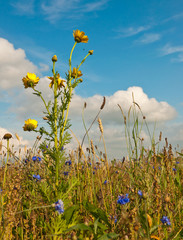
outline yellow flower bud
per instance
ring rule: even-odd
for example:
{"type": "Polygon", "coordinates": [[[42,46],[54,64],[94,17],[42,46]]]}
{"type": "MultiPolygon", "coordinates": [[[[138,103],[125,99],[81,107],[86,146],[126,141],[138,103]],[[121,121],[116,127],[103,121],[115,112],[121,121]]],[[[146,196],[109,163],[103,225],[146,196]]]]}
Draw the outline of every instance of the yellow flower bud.
{"type": "Polygon", "coordinates": [[[88,54],[89,52],[90,56],[91,54],[92,56],[94,51],[93,50],[89,50],[88,54]]]}
{"type": "Polygon", "coordinates": [[[57,56],[55,54],[52,58],[53,63],[54,62],[57,62],[57,56]]]}

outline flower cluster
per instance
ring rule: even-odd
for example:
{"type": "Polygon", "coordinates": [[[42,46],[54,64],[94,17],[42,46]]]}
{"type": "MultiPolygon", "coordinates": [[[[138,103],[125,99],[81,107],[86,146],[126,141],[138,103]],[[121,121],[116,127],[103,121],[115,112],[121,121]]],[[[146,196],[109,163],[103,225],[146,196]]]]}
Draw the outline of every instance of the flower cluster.
{"type": "Polygon", "coordinates": [[[40,163],[41,159],[42,158],[35,156],[33,156],[32,159],[34,162],[37,161],[39,161],[40,163]]]}
{"type": "Polygon", "coordinates": [[[72,163],[71,160],[69,160],[65,162],[65,165],[69,165],[69,167],[72,163]]]}
{"type": "Polygon", "coordinates": [[[62,214],[64,211],[64,205],[62,200],[60,199],[53,205],[55,206],[55,210],[58,211],[59,214],[62,214]]]}
{"type": "Polygon", "coordinates": [[[170,221],[167,216],[163,216],[161,220],[162,223],[166,225],[170,225],[169,226],[171,225],[170,221]]]}
{"type": "Polygon", "coordinates": [[[118,196],[118,198],[117,203],[121,205],[123,205],[131,201],[130,200],[128,197],[129,194],[125,194],[127,195],[122,195],[118,196]]]}

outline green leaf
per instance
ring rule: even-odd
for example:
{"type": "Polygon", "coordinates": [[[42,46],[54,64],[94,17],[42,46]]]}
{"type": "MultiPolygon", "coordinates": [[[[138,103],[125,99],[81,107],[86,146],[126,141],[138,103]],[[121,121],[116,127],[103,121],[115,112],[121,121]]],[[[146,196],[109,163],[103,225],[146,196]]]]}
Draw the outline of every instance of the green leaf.
{"type": "Polygon", "coordinates": [[[105,234],[99,238],[97,239],[99,240],[103,240],[114,239],[118,237],[119,235],[120,234],[112,233],[107,233],[105,234]]]}
{"type": "Polygon", "coordinates": [[[151,234],[157,229],[159,225],[157,225],[153,226],[150,230],[150,234],[151,234]]]}
{"type": "Polygon", "coordinates": [[[94,223],[94,233],[97,234],[97,231],[99,219],[98,217],[97,219],[94,223]]]}
{"type": "Polygon", "coordinates": [[[77,224],[73,226],[66,230],[67,232],[73,230],[80,230],[87,231],[87,230],[91,232],[92,232],[92,228],[88,226],[83,223],[79,223],[81,224],[77,224]]]}
{"type": "Polygon", "coordinates": [[[84,205],[85,209],[90,212],[90,214],[96,218],[96,219],[98,218],[102,220],[111,228],[111,225],[108,220],[106,213],[101,209],[96,207],[90,203],[89,202],[85,202],[84,205]]]}
{"type": "Polygon", "coordinates": [[[68,208],[64,211],[64,216],[66,220],[67,225],[70,224],[71,221],[75,211],[79,209],[79,206],[77,205],[73,205],[75,206],[72,206],[68,208]]]}

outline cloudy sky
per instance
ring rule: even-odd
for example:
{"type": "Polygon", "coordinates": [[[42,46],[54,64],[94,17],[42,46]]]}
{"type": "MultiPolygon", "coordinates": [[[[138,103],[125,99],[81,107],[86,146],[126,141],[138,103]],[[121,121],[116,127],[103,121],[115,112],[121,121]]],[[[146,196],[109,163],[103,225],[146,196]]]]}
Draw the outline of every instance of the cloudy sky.
{"type": "MultiPolygon", "coordinates": [[[[63,79],[68,69],[69,54],[74,43],[73,30],[79,29],[85,32],[89,39],[87,44],[82,43],[78,44],[73,55],[73,67],[78,65],[89,50],[94,49],[94,54],[88,58],[81,69],[83,76],[83,83],[76,89],[71,106],[70,117],[72,121],[72,129],[80,141],[85,133],[82,121],[82,111],[84,102],[88,103],[85,112],[85,122],[88,128],[98,112],[103,100],[103,96],[106,96],[106,104],[100,115],[104,126],[104,136],[106,141],[108,154],[112,157],[122,158],[126,153],[124,121],[118,103],[122,108],[126,116],[133,100],[132,95],[141,108],[152,134],[155,128],[155,138],[157,143],[159,132],[163,131],[163,138],[168,137],[169,142],[175,147],[183,148],[183,50],[183,6],[181,0],[156,0],[152,1],[136,0],[99,0],[95,1],[83,0],[16,0],[0,1],[0,107],[1,111],[0,118],[0,138],[2,138],[5,132],[17,133],[21,138],[21,145],[31,145],[34,141],[37,134],[24,132],[22,128],[25,119],[34,118],[39,122],[39,126],[46,126],[42,119],[44,109],[40,99],[33,95],[31,89],[24,89],[22,79],[27,72],[36,73],[41,79],[37,87],[42,92],[46,99],[51,99],[54,93],[48,88],[49,82],[47,76],[51,76],[52,63],[51,58],[55,54],[59,57],[56,67],[63,79]]],[[[96,123],[90,131],[90,136],[96,145],[100,144],[100,133],[96,123]]],[[[148,145],[148,134],[144,125],[141,135],[148,145]]]]}

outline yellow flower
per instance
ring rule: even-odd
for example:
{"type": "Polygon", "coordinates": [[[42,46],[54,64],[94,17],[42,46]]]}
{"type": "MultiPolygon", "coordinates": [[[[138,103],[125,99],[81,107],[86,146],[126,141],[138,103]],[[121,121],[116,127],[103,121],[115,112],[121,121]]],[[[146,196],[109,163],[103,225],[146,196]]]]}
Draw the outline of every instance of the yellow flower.
{"type": "Polygon", "coordinates": [[[72,73],[71,72],[71,77],[76,78],[78,78],[82,76],[83,75],[81,71],[78,71],[74,66],[72,73]]]}
{"type": "MultiPolygon", "coordinates": [[[[57,84],[57,88],[60,90],[61,87],[65,87],[64,82],[67,82],[65,80],[61,79],[60,80],[60,76],[58,73],[56,77],[57,84]]],[[[51,80],[51,84],[50,82],[49,86],[51,89],[54,84],[54,77],[47,77],[51,80]]]]}
{"type": "Polygon", "coordinates": [[[38,122],[36,120],[32,119],[27,119],[29,120],[25,120],[25,125],[23,127],[24,131],[31,131],[37,128],[38,124],[38,122]]]}
{"type": "Polygon", "coordinates": [[[79,43],[81,42],[86,43],[88,42],[88,38],[83,31],[81,31],[77,29],[78,30],[73,31],[73,35],[76,42],[79,43]]]}
{"type": "Polygon", "coordinates": [[[40,79],[39,77],[35,77],[37,76],[33,73],[27,73],[26,77],[22,77],[24,78],[22,80],[25,88],[37,86],[35,85],[38,83],[40,79]]]}

